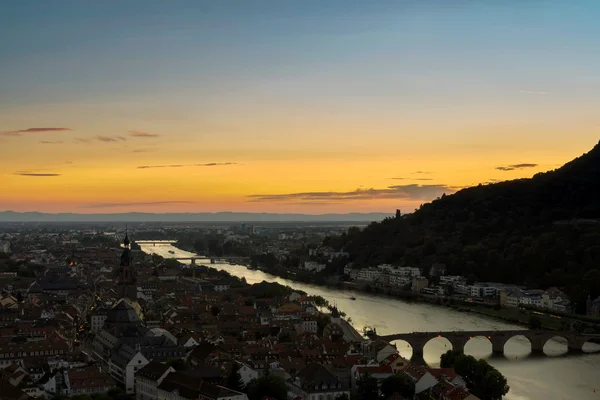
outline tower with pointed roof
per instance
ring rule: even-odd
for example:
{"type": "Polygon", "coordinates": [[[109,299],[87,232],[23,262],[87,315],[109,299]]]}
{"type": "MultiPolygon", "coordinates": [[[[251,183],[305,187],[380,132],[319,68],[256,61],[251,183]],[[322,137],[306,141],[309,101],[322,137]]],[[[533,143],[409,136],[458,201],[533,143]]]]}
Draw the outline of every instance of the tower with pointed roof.
{"type": "Polygon", "coordinates": [[[131,257],[130,242],[127,231],[123,243],[123,251],[121,255],[120,268],[118,286],[118,292],[121,297],[133,301],[137,301],[137,291],[135,270],[131,264],[131,257]]]}

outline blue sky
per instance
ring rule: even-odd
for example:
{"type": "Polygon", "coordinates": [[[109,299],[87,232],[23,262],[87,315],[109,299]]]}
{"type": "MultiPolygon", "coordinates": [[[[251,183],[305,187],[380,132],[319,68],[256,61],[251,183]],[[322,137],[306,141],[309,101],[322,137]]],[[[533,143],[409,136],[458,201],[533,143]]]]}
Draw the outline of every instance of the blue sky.
{"type": "MultiPolygon", "coordinates": [[[[17,139],[4,139],[2,169],[16,164],[23,170],[56,168],[48,160],[79,154],[81,166],[93,175],[102,163],[124,168],[132,159],[118,160],[116,148],[108,147],[84,155],[80,144],[101,137],[126,135],[129,130],[155,132],[156,142],[139,149],[126,142],[132,152],[153,152],[152,159],[139,159],[145,165],[156,159],[172,164],[173,158],[218,157],[205,162],[236,162],[268,168],[264,181],[232,181],[237,199],[269,190],[269,194],[327,190],[345,192],[361,187],[385,187],[382,170],[398,171],[424,169],[423,164],[441,169],[437,184],[462,186],[501,177],[490,176],[496,164],[536,163],[547,169],[582,153],[597,141],[600,119],[600,1],[471,1],[467,0],[407,1],[273,1],[269,0],[205,1],[30,1],[0,2],[0,132],[11,132],[36,127],[60,127],[69,129],[47,131],[56,136],[43,142],[62,142],[51,151],[28,133],[17,139]],[[339,164],[323,177],[297,176],[297,181],[273,182],[271,161],[291,163],[280,169],[292,175],[332,158],[339,164]],[[347,168],[360,171],[345,179],[347,168]],[[26,147],[31,158],[18,156],[26,147]],[[439,165],[457,165],[449,170],[439,165]]],[[[21,192],[25,184],[16,182],[13,190],[21,192]]]]}

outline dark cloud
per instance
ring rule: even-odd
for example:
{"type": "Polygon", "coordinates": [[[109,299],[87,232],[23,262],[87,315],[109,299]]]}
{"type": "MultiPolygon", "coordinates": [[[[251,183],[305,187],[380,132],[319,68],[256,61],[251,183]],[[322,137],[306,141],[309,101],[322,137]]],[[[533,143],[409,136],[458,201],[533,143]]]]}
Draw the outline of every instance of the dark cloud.
{"type": "Polygon", "coordinates": [[[142,131],[138,131],[132,130],[133,131],[129,131],[129,135],[133,137],[144,138],[155,138],[160,136],[160,135],[142,131]]]}
{"type": "Polygon", "coordinates": [[[501,171],[511,171],[516,170],[529,168],[533,168],[538,166],[538,164],[530,163],[521,163],[523,164],[518,164],[503,166],[496,167],[495,169],[501,171]]]}
{"type": "Polygon", "coordinates": [[[394,178],[390,178],[388,179],[395,180],[404,180],[421,181],[431,181],[435,179],[431,178],[410,178],[400,177],[396,177],[394,178]]]}
{"type": "Polygon", "coordinates": [[[64,142],[62,141],[39,141],[40,144],[61,144],[64,142]]]}
{"type": "Polygon", "coordinates": [[[371,189],[357,189],[353,191],[345,192],[306,192],[282,194],[257,194],[248,196],[250,202],[279,202],[283,201],[308,202],[368,200],[377,199],[396,199],[419,200],[431,200],[444,194],[454,193],[456,188],[440,184],[430,185],[409,184],[407,185],[396,185],[381,189],[369,188],[371,189]]]}
{"type": "Polygon", "coordinates": [[[15,175],[31,177],[54,177],[61,176],[61,174],[53,173],[36,173],[20,172],[16,172],[15,175]]]}
{"type": "Polygon", "coordinates": [[[68,131],[72,130],[69,128],[29,128],[25,129],[12,131],[8,131],[0,132],[0,135],[7,136],[19,136],[23,134],[34,133],[53,132],[68,131]]]}
{"type": "Polygon", "coordinates": [[[112,203],[99,203],[80,206],[78,208],[108,208],[126,206],[144,206],[176,204],[194,204],[194,202],[186,201],[155,201],[153,202],[146,202],[112,203]]]}
{"type": "Polygon", "coordinates": [[[99,141],[106,142],[112,142],[125,141],[126,139],[125,137],[119,136],[102,136],[100,135],[93,138],[99,141]]]}
{"type": "Polygon", "coordinates": [[[215,163],[193,164],[187,164],[185,165],[181,164],[163,165],[139,166],[136,168],[141,169],[166,168],[170,168],[193,167],[206,167],[221,166],[238,165],[238,163],[232,162],[226,162],[222,163],[215,163]]]}

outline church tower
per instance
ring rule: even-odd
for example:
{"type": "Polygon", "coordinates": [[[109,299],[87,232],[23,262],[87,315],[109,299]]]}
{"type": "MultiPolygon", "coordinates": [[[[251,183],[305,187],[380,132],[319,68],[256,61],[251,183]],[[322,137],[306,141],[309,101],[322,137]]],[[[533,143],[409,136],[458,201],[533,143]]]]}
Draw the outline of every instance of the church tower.
{"type": "Polygon", "coordinates": [[[123,251],[121,255],[120,268],[118,287],[118,292],[121,297],[133,301],[137,301],[137,291],[135,271],[131,263],[131,258],[130,241],[127,232],[123,244],[123,251]]]}

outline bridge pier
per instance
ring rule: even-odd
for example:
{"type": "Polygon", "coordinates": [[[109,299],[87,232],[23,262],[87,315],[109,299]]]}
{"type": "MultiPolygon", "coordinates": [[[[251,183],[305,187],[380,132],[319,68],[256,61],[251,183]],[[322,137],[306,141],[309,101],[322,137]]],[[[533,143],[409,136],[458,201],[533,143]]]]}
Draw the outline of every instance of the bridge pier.
{"type": "Polygon", "coordinates": [[[464,354],[464,349],[465,343],[461,340],[454,340],[452,341],[451,342],[452,346],[452,350],[461,354],[464,354]]]}
{"type": "Polygon", "coordinates": [[[424,343],[411,343],[411,345],[413,352],[412,358],[419,359],[423,359],[424,347],[424,343]]]}
{"type": "Polygon", "coordinates": [[[504,354],[505,339],[493,338],[493,337],[490,339],[492,343],[492,349],[493,353],[498,354],[504,354]]]}
{"type": "Polygon", "coordinates": [[[543,338],[535,336],[533,337],[529,336],[529,339],[531,343],[531,349],[532,353],[539,354],[545,353],[543,349],[546,341],[543,338]]]}
{"type": "Polygon", "coordinates": [[[191,258],[191,265],[196,265],[196,259],[195,258],[191,258]]]}

